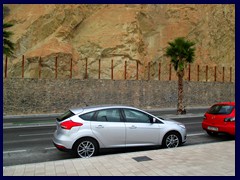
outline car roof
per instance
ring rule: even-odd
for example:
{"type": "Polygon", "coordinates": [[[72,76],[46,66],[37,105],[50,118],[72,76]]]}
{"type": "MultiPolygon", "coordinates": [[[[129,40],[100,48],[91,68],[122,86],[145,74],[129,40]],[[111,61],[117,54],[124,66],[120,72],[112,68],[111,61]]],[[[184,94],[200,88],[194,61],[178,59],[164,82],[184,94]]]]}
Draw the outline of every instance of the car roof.
{"type": "Polygon", "coordinates": [[[235,102],[218,102],[220,103],[216,103],[216,105],[231,105],[235,106],[235,102]]]}
{"type": "Polygon", "coordinates": [[[138,110],[143,111],[134,107],[122,105],[97,105],[95,106],[90,106],[75,108],[71,108],[70,111],[72,111],[74,114],[85,113],[93,111],[105,109],[118,108],[125,108],[138,110]]]}

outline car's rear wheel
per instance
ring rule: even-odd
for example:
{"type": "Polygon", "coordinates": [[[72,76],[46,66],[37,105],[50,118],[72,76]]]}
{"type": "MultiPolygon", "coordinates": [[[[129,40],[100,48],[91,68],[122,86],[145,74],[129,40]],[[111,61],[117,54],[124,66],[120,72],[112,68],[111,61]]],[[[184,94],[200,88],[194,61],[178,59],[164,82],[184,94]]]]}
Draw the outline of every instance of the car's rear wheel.
{"type": "Polygon", "coordinates": [[[97,154],[99,149],[98,144],[95,139],[89,138],[82,138],[78,140],[75,144],[73,149],[74,153],[77,157],[86,158],[88,158],[96,155],[97,154]]]}
{"type": "Polygon", "coordinates": [[[164,148],[173,148],[177,147],[181,144],[181,140],[180,135],[176,132],[170,132],[168,133],[164,136],[162,144],[164,148]]]}

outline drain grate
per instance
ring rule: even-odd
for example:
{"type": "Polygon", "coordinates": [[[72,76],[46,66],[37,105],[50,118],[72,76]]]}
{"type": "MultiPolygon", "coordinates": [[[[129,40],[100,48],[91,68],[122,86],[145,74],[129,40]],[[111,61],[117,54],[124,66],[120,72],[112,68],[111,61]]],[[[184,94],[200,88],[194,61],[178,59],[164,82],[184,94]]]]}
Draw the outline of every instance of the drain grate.
{"type": "Polygon", "coordinates": [[[137,162],[148,161],[152,160],[152,159],[146,156],[140,156],[138,157],[133,157],[132,159],[136,160],[137,162]]]}

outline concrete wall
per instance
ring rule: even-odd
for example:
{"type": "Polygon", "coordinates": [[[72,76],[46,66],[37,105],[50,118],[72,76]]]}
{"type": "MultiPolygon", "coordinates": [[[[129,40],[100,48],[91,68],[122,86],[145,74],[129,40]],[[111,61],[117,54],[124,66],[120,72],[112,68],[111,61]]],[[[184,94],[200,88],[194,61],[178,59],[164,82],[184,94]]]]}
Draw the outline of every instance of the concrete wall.
{"type": "MultiPolygon", "coordinates": [[[[71,107],[75,107],[84,106],[84,102],[90,105],[103,104],[120,104],[129,105],[141,108],[167,108],[171,107],[176,108],[177,104],[177,81],[128,81],[120,80],[116,81],[110,80],[91,80],[69,79],[65,80],[61,79],[15,79],[4,79],[3,82],[3,110],[4,115],[33,114],[50,113],[61,113],[71,107]]],[[[235,101],[235,83],[205,82],[185,82],[184,87],[184,102],[186,107],[207,106],[219,101],[235,101]]]]}

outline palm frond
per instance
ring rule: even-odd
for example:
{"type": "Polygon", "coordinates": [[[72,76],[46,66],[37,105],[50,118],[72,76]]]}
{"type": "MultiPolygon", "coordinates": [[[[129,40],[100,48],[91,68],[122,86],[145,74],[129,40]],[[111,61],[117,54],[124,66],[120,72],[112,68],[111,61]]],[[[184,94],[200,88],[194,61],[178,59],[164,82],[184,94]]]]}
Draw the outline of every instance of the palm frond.
{"type": "Polygon", "coordinates": [[[195,44],[194,42],[187,40],[183,37],[179,37],[174,40],[175,41],[169,42],[168,41],[168,45],[169,45],[166,50],[166,56],[171,58],[171,62],[173,65],[175,70],[178,71],[183,71],[187,63],[191,63],[194,61],[195,53],[195,48],[193,47],[195,44]]]}
{"type": "Polygon", "coordinates": [[[13,34],[13,32],[7,30],[7,28],[9,28],[13,26],[13,24],[11,23],[3,23],[3,53],[7,56],[11,56],[15,53],[13,52],[14,50],[14,44],[13,41],[12,43],[10,39],[13,34]]]}

